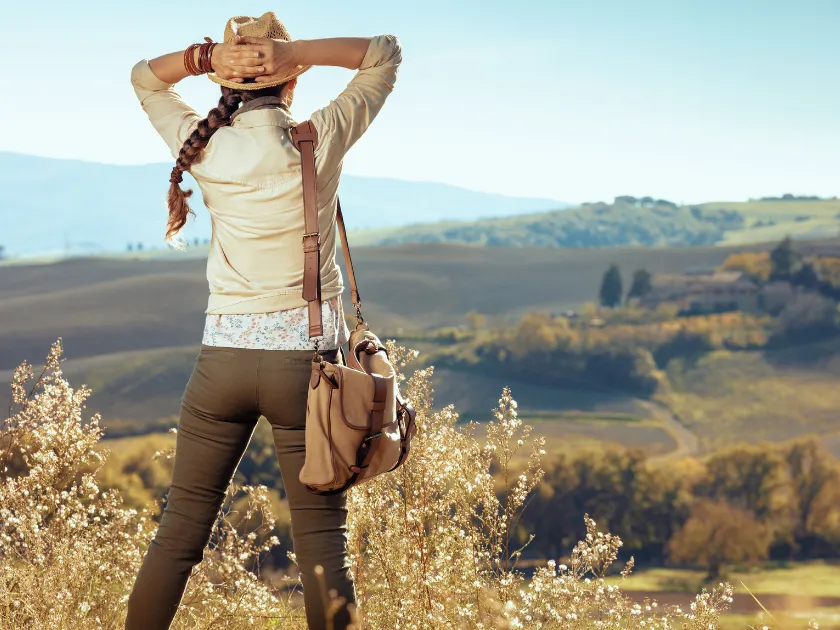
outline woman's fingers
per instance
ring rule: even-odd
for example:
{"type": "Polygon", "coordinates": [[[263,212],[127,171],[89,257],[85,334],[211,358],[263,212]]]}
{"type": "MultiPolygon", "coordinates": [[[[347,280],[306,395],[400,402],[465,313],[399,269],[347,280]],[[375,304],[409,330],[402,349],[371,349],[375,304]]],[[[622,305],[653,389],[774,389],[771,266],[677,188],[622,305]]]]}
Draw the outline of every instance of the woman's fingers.
{"type": "Polygon", "coordinates": [[[240,49],[232,48],[225,56],[230,58],[241,59],[245,59],[258,58],[266,56],[266,52],[264,50],[248,46],[250,47],[244,47],[240,49]]]}
{"type": "Polygon", "coordinates": [[[260,58],[247,58],[241,59],[231,58],[229,59],[225,59],[225,63],[226,63],[232,67],[252,67],[266,65],[264,59],[260,58]]]}
{"type": "Polygon", "coordinates": [[[247,55],[251,55],[257,52],[264,54],[272,49],[270,44],[260,44],[258,45],[234,45],[230,46],[230,51],[238,53],[246,53],[247,55]]]}
{"type": "Polygon", "coordinates": [[[236,69],[232,71],[233,77],[250,77],[252,78],[261,75],[265,73],[265,67],[261,66],[257,67],[250,67],[252,68],[244,67],[236,69]]]}

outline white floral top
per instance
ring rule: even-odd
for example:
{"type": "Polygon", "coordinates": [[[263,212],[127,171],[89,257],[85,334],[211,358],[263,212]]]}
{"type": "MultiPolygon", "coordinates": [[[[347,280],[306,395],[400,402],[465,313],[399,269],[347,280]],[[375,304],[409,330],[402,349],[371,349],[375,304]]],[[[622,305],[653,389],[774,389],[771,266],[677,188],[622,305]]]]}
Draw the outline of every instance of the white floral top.
{"type": "Polygon", "coordinates": [[[324,333],[323,337],[309,339],[307,306],[266,313],[242,314],[207,314],[202,343],[211,346],[279,350],[311,350],[315,348],[315,341],[319,340],[319,350],[331,350],[337,348],[349,339],[349,331],[344,318],[341,295],[322,302],[322,320],[324,333]]]}

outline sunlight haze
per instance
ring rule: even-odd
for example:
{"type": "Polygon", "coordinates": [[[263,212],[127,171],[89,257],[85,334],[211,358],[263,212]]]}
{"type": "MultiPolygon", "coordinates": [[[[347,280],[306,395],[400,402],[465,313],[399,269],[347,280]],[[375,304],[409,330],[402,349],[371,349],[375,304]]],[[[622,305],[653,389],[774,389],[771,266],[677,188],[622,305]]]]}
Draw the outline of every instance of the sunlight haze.
{"type": "MultiPolygon", "coordinates": [[[[347,157],[345,171],[350,174],[446,183],[487,192],[579,202],[611,199],[617,195],[650,195],[686,203],[784,194],[835,196],[840,150],[837,30],[840,5],[836,0],[667,2],[663,1],[537,2],[367,2],[363,12],[335,0],[310,3],[207,2],[174,4],[160,0],[105,5],[87,1],[14,3],[3,10],[7,26],[0,50],[5,61],[24,59],[29,70],[13,73],[18,79],[12,95],[0,101],[0,150],[125,165],[171,161],[166,148],[143,115],[130,86],[129,73],[134,62],[180,49],[206,35],[220,40],[226,20],[234,13],[256,15],[274,9],[295,38],[396,34],[402,43],[404,60],[394,94],[371,129],[347,157]]],[[[315,68],[301,78],[292,112],[300,121],[338,94],[353,74],[345,69],[315,68]]],[[[215,104],[219,88],[203,77],[189,77],[175,89],[202,114],[215,104]]]]}

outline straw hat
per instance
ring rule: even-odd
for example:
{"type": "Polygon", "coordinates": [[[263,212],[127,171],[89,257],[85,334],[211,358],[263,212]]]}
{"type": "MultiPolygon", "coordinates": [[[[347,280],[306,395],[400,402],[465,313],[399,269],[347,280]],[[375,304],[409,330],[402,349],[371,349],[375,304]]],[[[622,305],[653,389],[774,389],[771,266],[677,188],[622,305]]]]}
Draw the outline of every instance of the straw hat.
{"type": "MultiPolygon", "coordinates": [[[[287,41],[293,41],[285,26],[273,12],[266,12],[259,18],[240,16],[233,17],[227,22],[224,33],[224,43],[233,43],[237,35],[252,37],[258,37],[275,39],[287,41]]],[[[243,90],[252,90],[261,89],[282,84],[298,76],[312,67],[311,65],[299,65],[288,72],[285,77],[267,82],[256,82],[248,77],[243,83],[239,83],[220,78],[214,72],[206,73],[210,80],[218,84],[231,88],[243,90]]]]}

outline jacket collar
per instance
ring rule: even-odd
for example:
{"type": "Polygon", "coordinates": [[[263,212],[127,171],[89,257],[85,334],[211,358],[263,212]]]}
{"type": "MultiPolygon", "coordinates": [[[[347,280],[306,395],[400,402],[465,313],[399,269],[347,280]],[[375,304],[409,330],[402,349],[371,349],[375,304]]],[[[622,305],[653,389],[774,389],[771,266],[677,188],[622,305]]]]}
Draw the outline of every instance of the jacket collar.
{"type": "Polygon", "coordinates": [[[288,128],[296,124],[287,105],[277,96],[264,96],[252,100],[242,105],[237,111],[232,114],[230,124],[236,127],[277,126],[288,128]]]}

